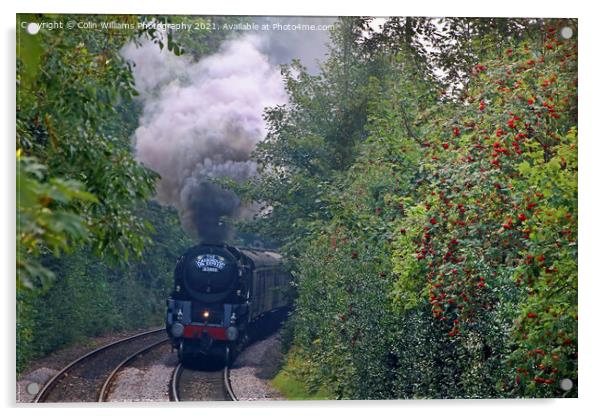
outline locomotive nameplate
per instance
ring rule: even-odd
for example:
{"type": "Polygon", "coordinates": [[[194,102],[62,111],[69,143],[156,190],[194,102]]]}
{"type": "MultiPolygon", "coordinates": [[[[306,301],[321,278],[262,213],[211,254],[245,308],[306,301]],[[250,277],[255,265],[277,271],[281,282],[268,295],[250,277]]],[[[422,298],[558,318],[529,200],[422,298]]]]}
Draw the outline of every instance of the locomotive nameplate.
{"type": "Polygon", "coordinates": [[[218,272],[222,270],[226,265],[225,258],[217,255],[211,254],[201,255],[197,256],[195,262],[198,268],[205,272],[218,272]]]}

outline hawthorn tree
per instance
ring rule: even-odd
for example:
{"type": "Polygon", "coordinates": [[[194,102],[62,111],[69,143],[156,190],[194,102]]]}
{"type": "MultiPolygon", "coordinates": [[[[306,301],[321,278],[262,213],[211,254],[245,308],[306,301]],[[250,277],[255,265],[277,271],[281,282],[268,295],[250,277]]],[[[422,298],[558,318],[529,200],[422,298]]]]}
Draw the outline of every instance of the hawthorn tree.
{"type": "Polygon", "coordinates": [[[424,135],[423,179],[420,198],[413,215],[403,222],[409,232],[398,238],[395,263],[400,276],[396,292],[399,304],[420,304],[421,296],[427,295],[434,318],[442,322],[450,338],[459,337],[467,344],[478,345],[484,359],[498,359],[494,375],[500,394],[551,397],[576,394],[576,389],[566,393],[560,390],[559,383],[563,378],[577,379],[576,368],[577,247],[576,242],[577,161],[576,156],[576,39],[564,40],[558,36],[556,25],[547,29],[543,45],[524,43],[506,49],[503,57],[482,62],[475,66],[465,102],[445,107],[437,106],[438,115],[426,114],[432,120],[424,135]],[[425,276],[423,283],[417,283],[417,276],[425,276]]]}
{"type": "MultiPolygon", "coordinates": [[[[362,91],[369,92],[362,138],[355,144],[353,163],[335,174],[325,177],[331,150],[319,134],[301,135],[299,127],[318,133],[317,122],[337,113],[337,103],[319,100],[323,91],[301,75],[291,89],[292,114],[284,108],[272,113],[269,140],[258,154],[267,167],[258,181],[270,180],[270,191],[286,197],[269,201],[273,211],[264,221],[276,221],[292,252],[298,297],[290,325],[294,333],[287,372],[304,381],[311,392],[327,390],[332,398],[428,398],[542,397],[577,396],[577,387],[565,392],[559,382],[567,377],[577,385],[576,359],[577,225],[576,37],[564,39],[557,31],[571,22],[562,20],[512,21],[502,27],[482,18],[460,37],[452,50],[439,50],[437,56],[420,56],[424,51],[377,37],[361,43],[360,65],[370,66],[379,49],[387,52],[362,91]],[[451,59],[455,52],[466,55],[461,72],[442,83],[424,69],[440,58],[451,59]],[[507,36],[506,28],[522,26],[518,36],[507,36]]],[[[413,29],[420,23],[407,20],[399,23],[398,43],[429,35],[413,29]]],[[[449,22],[453,39],[464,22],[449,22]]],[[[341,73],[342,61],[332,61],[334,73],[341,73]]]]}

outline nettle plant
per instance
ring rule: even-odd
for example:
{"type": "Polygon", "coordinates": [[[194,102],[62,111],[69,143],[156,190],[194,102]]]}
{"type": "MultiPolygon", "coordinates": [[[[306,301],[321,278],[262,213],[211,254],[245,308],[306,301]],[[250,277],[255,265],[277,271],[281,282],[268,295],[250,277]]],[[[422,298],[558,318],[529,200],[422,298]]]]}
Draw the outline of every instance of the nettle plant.
{"type": "Polygon", "coordinates": [[[500,361],[497,387],[501,394],[535,396],[576,395],[576,387],[566,393],[559,388],[559,382],[566,378],[577,381],[577,132],[577,39],[566,40],[557,35],[557,28],[547,28],[540,48],[526,43],[504,50],[503,57],[476,64],[463,103],[438,105],[423,118],[430,119],[422,137],[423,155],[420,171],[418,204],[410,209],[401,223],[396,245],[397,301],[408,309],[427,299],[434,319],[442,322],[450,340],[480,347],[480,355],[500,361]]]}

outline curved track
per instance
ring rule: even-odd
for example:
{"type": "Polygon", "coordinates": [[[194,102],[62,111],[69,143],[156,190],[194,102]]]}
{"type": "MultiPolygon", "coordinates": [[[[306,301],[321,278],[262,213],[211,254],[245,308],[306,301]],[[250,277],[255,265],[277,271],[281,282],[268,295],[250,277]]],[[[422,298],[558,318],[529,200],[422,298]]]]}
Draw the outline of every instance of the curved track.
{"type": "Polygon", "coordinates": [[[215,366],[205,366],[205,368],[195,369],[186,368],[180,362],[173,371],[169,389],[170,396],[170,400],[175,402],[184,401],[238,401],[231,387],[229,376],[229,368],[226,364],[220,368],[211,368],[215,366]]]}
{"type": "Polygon", "coordinates": [[[167,339],[164,328],[148,331],[125,338],[96,349],[75,360],[61,370],[50,380],[44,386],[35,398],[34,402],[91,402],[100,401],[104,398],[112,380],[120,369],[140,354],[166,341],[167,339]]]}
{"type": "Polygon", "coordinates": [[[98,399],[99,402],[103,402],[107,401],[112,386],[118,374],[122,370],[128,365],[134,361],[139,357],[145,353],[159,346],[168,342],[168,339],[163,339],[158,341],[144,347],[138,350],[132,354],[127,357],[117,365],[107,377],[101,388],[98,399]]]}

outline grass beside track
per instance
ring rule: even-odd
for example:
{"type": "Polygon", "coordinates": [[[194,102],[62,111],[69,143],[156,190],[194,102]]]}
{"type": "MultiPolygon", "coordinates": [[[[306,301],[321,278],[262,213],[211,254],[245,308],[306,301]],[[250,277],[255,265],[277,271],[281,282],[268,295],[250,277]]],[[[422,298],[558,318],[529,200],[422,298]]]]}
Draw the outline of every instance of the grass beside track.
{"type": "Polygon", "coordinates": [[[303,380],[296,375],[300,373],[300,365],[295,358],[295,354],[288,354],[288,357],[283,367],[271,381],[271,385],[275,388],[288,400],[328,400],[333,399],[324,386],[316,391],[309,391],[303,380]]]}

